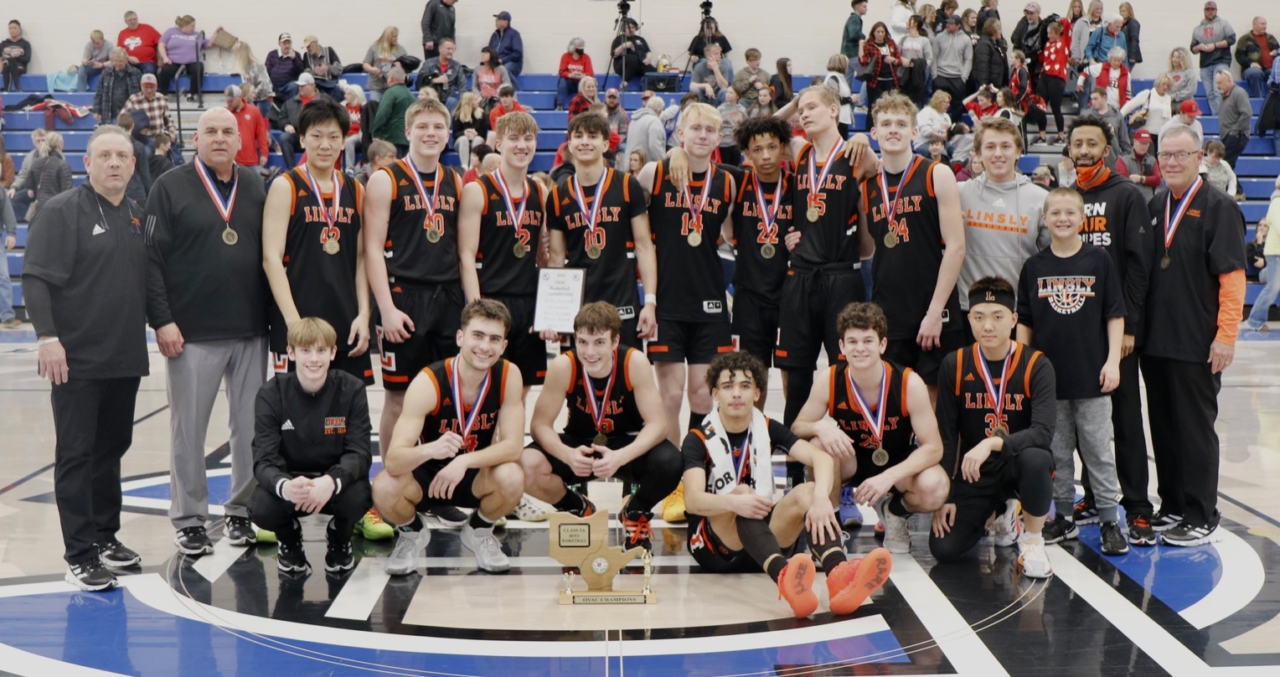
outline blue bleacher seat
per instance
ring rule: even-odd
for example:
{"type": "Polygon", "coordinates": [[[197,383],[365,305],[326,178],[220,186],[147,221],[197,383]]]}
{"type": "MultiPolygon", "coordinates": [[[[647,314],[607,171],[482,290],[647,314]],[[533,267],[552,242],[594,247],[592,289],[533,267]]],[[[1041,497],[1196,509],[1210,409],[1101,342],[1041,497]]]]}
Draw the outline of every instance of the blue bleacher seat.
{"type": "Polygon", "coordinates": [[[12,283],[13,300],[13,304],[15,308],[25,307],[24,298],[22,292],[22,283],[17,281],[12,283]]]}
{"type": "MultiPolygon", "coordinates": [[[[221,92],[229,85],[241,83],[241,78],[238,74],[206,73],[202,82],[202,92],[221,92]]],[[[48,79],[46,74],[26,74],[21,77],[21,85],[23,90],[28,93],[39,92],[44,92],[48,85],[48,79]]],[[[179,79],[179,87],[185,89],[190,87],[189,77],[184,76],[179,79]]],[[[54,95],[60,99],[74,93],[64,92],[58,92],[54,95]]],[[[210,67],[210,61],[206,60],[206,68],[210,67]]]]}
{"type": "Polygon", "coordinates": [[[23,252],[12,251],[6,253],[7,265],[7,272],[12,277],[17,277],[21,275],[24,256],[23,252]]]}

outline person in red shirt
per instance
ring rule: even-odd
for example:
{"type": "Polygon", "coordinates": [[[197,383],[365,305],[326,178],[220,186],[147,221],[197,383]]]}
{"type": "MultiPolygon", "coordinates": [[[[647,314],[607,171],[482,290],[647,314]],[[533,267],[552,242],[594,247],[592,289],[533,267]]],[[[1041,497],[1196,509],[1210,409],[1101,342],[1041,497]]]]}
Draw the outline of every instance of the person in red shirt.
{"type": "Polygon", "coordinates": [[[1067,82],[1071,45],[1069,30],[1059,23],[1053,23],[1047,28],[1048,42],[1040,55],[1041,67],[1040,92],[1048,104],[1053,114],[1058,135],[1058,144],[1066,143],[1063,131],[1065,127],[1061,106],[1067,82]]]}
{"type": "Polygon", "coordinates": [[[148,24],[140,23],[137,14],[129,10],[124,16],[127,27],[118,34],[117,46],[125,49],[128,54],[128,62],[137,68],[145,74],[154,74],[158,72],[158,66],[156,60],[157,48],[161,35],[155,28],[148,24]]]}
{"type": "Polygon", "coordinates": [[[270,137],[267,122],[255,105],[248,105],[241,87],[233,85],[226,88],[224,93],[227,100],[227,108],[235,117],[241,139],[240,149],[235,158],[237,164],[248,167],[265,167],[268,161],[270,137]]]}
{"type": "Polygon", "coordinates": [[[1163,179],[1159,163],[1156,160],[1156,153],[1152,151],[1152,135],[1147,129],[1140,129],[1134,133],[1132,148],[1132,153],[1120,156],[1116,164],[1116,173],[1120,176],[1129,178],[1133,183],[1141,188],[1144,195],[1149,199],[1154,197],[1155,192],[1162,184],[1163,179]]]}
{"type": "Polygon", "coordinates": [[[975,122],[995,114],[1000,109],[996,99],[997,90],[991,85],[986,85],[967,97],[963,103],[965,109],[969,111],[975,122]]]}
{"type": "Polygon", "coordinates": [[[366,102],[366,97],[362,88],[358,85],[351,84],[346,86],[344,94],[344,105],[349,114],[350,128],[344,150],[345,169],[350,173],[354,171],[358,153],[362,145],[361,122],[361,115],[362,109],[366,102]]]}
{"type": "Polygon", "coordinates": [[[557,96],[555,100],[555,110],[562,110],[575,95],[578,91],[578,83],[584,77],[589,77],[594,75],[591,57],[585,53],[585,41],[579,37],[575,37],[570,41],[566,53],[562,55],[558,72],[560,77],[557,88],[557,96]]]}
{"type": "Polygon", "coordinates": [[[497,120],[504,115],[513,112],[531,112],[516,101],[516,94],[514,88],[510,85],[503,85],[499,90],[498,94],[499,98],[499,104],[492,109],[490,113],[490,130],[496,129],[497,120]]]}

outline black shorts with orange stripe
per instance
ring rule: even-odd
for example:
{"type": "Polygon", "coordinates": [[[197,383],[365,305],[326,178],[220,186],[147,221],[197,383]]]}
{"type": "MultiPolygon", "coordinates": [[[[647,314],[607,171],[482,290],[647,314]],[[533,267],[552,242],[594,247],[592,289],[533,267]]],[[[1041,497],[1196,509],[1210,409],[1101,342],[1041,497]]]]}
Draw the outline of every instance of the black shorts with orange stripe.
{"type": "MultiPolygon", "coordinates": [[[[712,573],[758,573],[763,565],[754,561],[745,550],[733,550],[727,547],[713,529],[709,518],[690,514],[687,532],[689,552],[702,569],[712,573]]],[[[799,540],[781,550],[783,557],[790,557],[796,550],[799,540]]],[[[772,515],[772,511],[762,519],[768,523],[772,515]]]]}
{"type": "Polygon", "coordinates": [[[519,368],[525,387],[544,384],[547,368],[547,345],[540,335],[532,331],[536,302],[536,296],[485,296],[491,299],[500,301],[505,304],[511,314],[512,324],[507,334],[507,347],[503,356],[519,368]]]}
{"type": "Polygon", "coordinates": [[[409,316],[414,328],[409,338],[401,343],[393,343],[385,338],[381,318],[376,329],[384,388],[389,391],[406,391],[413,377],[425,367],[458,353],[457,336],[464,302],[461,284],[431,285],[415,285],[396,283],[390,288],[395,307],[409,316]]]}
{"type": "Polygon", "coordinates": [[[672,320],[658,320],[657,337],[648,341],[647,354],[651,362],[686,362],[690,364],[709,364],[716,355],[721,353],[734,352],[731,325],[726,321],[706,323],[672,320]]]}

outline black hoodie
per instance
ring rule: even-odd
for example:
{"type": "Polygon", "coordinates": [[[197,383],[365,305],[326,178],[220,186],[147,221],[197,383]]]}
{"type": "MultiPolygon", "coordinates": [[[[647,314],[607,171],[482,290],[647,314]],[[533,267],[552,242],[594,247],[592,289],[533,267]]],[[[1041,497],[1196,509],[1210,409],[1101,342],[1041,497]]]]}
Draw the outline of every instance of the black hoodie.
{"type": "Polygon", "coordinates": [[[1108,177],[1099,184],[1089,189],[1082,189],[1077,182],[1073,187],[1082,194],[1085,205],[1085,223],[1081,230],[1081,239],[1107,251],[1114,262],[1123,286],[1123,293],[1127,311],[1124,333],[1135,337],[1137,346],[1143,344],[1143,321],[1151,267],[1154,257],[1155,236],[1145,196],[1131,181],[1111,171],[1108,177]]]}

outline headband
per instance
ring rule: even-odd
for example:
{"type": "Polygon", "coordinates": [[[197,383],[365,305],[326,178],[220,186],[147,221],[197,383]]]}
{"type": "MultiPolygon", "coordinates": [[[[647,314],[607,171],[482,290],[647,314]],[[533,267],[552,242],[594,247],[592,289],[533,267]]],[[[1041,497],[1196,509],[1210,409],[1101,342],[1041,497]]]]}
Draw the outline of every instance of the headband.
{"type": "Polygon", "coordinates": [[[1016,300],[1015,296],[1012,292],[1003,290],[984,289],[971,291],[969,295],[969,307],[972,308],[976,305],[986,303],[994,303],[1005,306],[1010,310],[1016,312],[1016,300]]]}

